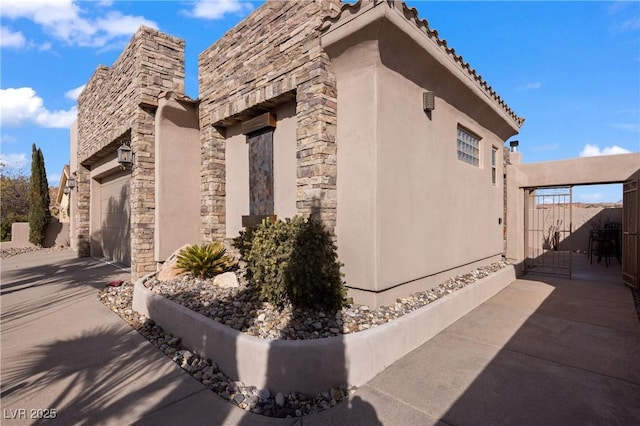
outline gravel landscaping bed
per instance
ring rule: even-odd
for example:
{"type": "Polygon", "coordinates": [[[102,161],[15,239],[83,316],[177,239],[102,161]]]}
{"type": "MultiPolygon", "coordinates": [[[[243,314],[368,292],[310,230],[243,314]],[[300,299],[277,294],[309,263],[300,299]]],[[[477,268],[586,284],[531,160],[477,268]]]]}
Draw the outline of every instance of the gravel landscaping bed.
{"type": "MultiPolygon", "coordinates": [[[[213,280],[184,277],[164,282],[151,279],[144,283],[155,292],[219,322],[251,335],[269,339],[314,339],[351,333],[375,327],[398,318],[508,266],[508,261],[502,261],[475,270],[469,273],[451,278],[434,289],[414,294],[406,298],[398,299],[394,305],[372,309],[365,305],[350,304],[335,312],[318,312],[289,308],[279,312],[272,304],[261,302],[246,286],[230,289],[219,288],[213,285],[213,280]]],[[[355,391],[356,387],[333,388],[312,397],[298,392],[273,394],[267,389],[260,389],[229,378],[220,371],[214,360],[200,358],[181,345],[180,338],[165,332],[151,320],[140,315],[132,310],[133,284],[126,282],[120,286],[103,288],[98,295],[101,301],[196,379],[223,398],[242,409],[258,414],[275,417],[300,417],[324,410],[336,405],[355,391]]]]}
{"type": "Polygon", "coordinates": [[[56,246],[50,248],[28,247],[16,248],[0,249],[0,259],[2,259],[18,255],[36,251],[42,251],[46,253],[65,250],[69,248],[65,246],[56,246]]]}
{"type": "Polygon", "coordinates": [[[373,309],[366,305],[350,304],[337,311],[329,312],[316,311],[289,307],[280,311],[270,303],[262,302],[255,293],[245,286],[234,288],[222,288],[215,286],[212,279],[199,279],[187,276],[164,282],[153,279],[147,280],[145,285],[154,292],[218,322],[250,335],[267,339],[295,340],[324,338],[362,331],[379,326],[407,314],[493,273],[507,266],[508,261],[501,261],[474,270],[470,273],[453,277],[433,289],[413,294],[408,297],[396,300],[396,304],[373,309]]]}
{"type": "Polygon", "coordinates": [[[221,397],[242,409],[258,414],[273,417],[300,417],[322,411],[336,405],[355,391],[355,387],[332,388],[315,396],[310,396],[297,392],[286,394],[281,393],[273,394],[267,389],[260,389],[229,378],[219,370],[217,365],[213,360],[200,358],[182,346],[180,338],[167,333],[152,321],[134,312],[132,308],[133,284],[125,281],[120,287],[106,287],[99,292],[99,298],[102,302],[191,375],[221,397]]]}

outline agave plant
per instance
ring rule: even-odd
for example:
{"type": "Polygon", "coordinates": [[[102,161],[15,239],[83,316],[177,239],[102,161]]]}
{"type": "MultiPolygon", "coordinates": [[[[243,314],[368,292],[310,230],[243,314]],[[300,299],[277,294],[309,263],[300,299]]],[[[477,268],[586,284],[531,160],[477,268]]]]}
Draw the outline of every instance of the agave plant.
{"type": "Polygon", "coordinates": [[[191,245],[183,249],[178,253],[177,260],[177,267],[182,270],[198,277],[212,277],[225,272],[229,271],[235,267],[237,263],[234,259],[226,255],[226,250],[222,243],[215,242],[213,243],[207,243],[199,245],[191,245]]]}

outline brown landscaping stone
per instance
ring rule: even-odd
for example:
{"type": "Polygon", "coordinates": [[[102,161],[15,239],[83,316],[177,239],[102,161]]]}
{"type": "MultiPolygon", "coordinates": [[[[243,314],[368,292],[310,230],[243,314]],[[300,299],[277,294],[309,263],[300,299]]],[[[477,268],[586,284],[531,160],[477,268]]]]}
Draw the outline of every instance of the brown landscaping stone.
{"type": "Polygon", "coordinates": [[[177,277],[183,274],[185,272],[177,267],[177,257],[179,252],[185,248],[189,246],[189,244],[186,244],[181,247],[172,253],[169,257],[164,263],[158,272],[157,277],[158,281],[167,281],[177,277]]]}

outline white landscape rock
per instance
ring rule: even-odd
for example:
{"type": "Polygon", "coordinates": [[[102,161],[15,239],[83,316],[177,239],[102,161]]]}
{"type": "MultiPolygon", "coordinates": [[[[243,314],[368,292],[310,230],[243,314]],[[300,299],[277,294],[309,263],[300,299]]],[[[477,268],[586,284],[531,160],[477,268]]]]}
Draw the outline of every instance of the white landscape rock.
{"type": "Polygon", "coordinates": [[[215,276],[214,281],[214,285],[223,288],[232,288],[239,287],[240,285],[236,275],[234,272],[226,272],[215,276]]]}

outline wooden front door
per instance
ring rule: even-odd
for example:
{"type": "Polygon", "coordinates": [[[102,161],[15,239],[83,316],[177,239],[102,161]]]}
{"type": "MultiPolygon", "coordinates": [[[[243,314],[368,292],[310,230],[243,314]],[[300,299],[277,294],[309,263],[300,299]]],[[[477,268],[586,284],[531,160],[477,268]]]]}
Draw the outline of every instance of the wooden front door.
{"type": "Polygon", "coordinates": [[[625,182],[623,186],[623,239],[622,243],[623,271],[623,279],[626,284],[636,289],[640,288],[639,277],[640,258],[639,243],[639,230],[640,212],[640,192],[638,187],[640,182],[638,179],[625,182]]]}

